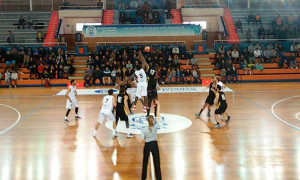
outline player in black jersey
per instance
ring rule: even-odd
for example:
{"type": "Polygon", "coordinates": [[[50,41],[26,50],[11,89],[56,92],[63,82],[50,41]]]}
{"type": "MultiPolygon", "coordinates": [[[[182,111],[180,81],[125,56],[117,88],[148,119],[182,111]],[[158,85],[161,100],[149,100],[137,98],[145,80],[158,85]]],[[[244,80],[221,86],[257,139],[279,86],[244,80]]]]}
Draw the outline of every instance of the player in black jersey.
{"type": "Polygon", "coordinates": [[[119,119],[125,121],[126,123],[127,133],[127,137],[129,138],[134,136],[130,133],[129,122],[128,115],[127,113],[129,108],[128,105],[128,97],[129,96],[125,95],[125,87],[120,87],[120,92],[117,96],[116,116],[116,127],[118,124],[119,119]]]}
{"type": "MultiPolygon", "coordinates": [[[[156,99],[158,99],[157,90],[157,72],[155,68],[155,66],[153,62],[151,62],[147,72],[148,78],[147,96],[148,100],[147,115],[148,116],[150,115],[150,111],[152,102],[153,101],[156,99]]],[[[156,117],[157,110],[157,106],[155,105],[153,105],[155,110],[155,115],[156,117]]]]}
{"type": "Polygon", "coordinates": [[[207,106],[208,110],[207,116],[211,116],[210,115],[211,106],[214,104],[215,94],[216,90],[215,92],[215,83],[214,79],[212,79],[210,84],[209,87],[209,94],[207,98],[206,99],[205,103],[202,107],[199,113],[196,114],[196,117],[200,117],[201,113],[204,111],[207,106]]]}
{"type": "Polygon", "coordinates": [[[216,107],[215,114],[215,119],[217,123],[214,127],[216,128],[220,128],[221,127],[220,122],[218,118],[218,115],[221,115],[223,119],[226,119],[226,124],[228,124],[230,120],[226,115],[225,113],[227,108],[227,104],[225,95],[223,91],[220,90],[222,89],[220,85],[217,85],[216,94],[216,99],[215,103],[216,107]]]}

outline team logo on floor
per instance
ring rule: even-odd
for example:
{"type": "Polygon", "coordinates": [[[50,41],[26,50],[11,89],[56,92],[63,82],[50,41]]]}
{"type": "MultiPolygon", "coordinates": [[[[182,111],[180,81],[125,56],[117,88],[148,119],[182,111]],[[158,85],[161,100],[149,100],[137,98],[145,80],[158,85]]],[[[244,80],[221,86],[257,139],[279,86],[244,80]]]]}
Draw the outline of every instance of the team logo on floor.
{"type": "MultiPolygon", "coordinates": [[[[177,115],[173,114],[161,114],[158,128],[158,134],[170,133],[180,131],[190,127],[192,125],[192,121],[189,119],[182,116],[177,115]]],[[[130,115],[129,118],[130,130],[132,134],[140,134],[142,129],[148,127],[148,122],[146,116],[146,114],[136,114],[134,115],[130,115]]],[[[123,133],[127,133],[126,128],[125,121],[119,121],[117,128],[117,131],[123,133]]],[[[107,128],[112,130],[113,123],[110,121],[108,121],[104,124],[107,128]]]]}
{"type": "MultiPolygon", "coordinates": [[[[95,93],[99,94],[104,95],[108,94],[108,90],[110,89],[99,89],[101,90],[96,90],[95,93]]],[[[119,92],[118,91],[117,89],[113,89],[113,93],[115,94],[119,92]]]]}

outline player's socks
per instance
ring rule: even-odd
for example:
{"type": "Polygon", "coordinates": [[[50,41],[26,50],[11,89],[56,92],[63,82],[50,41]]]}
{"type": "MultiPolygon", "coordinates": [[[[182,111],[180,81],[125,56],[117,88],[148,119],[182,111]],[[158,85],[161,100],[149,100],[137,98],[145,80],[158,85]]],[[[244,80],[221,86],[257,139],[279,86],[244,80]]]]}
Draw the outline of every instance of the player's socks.
{"type": "Polygon", "coordinates": [[[147,113],[147,107],[145,105],[143,111],[145,113],[147,113]]]}
{"type": "Polygon", "coordinates": [[[96,137],[97,131],[98,130],[94,130],[93,135],[93,137],[96,137]]]}
{"type": "Polygon", "coordinates": [[[208,110],[207,116],[210,116],[210,110],[208,110]]]}
{"type": "Polygon", "coordinates": [[[203,109],[201,109],[199,113],[201,115],[203,111],[203,109]]]}
{"type": "Polygon", "coordinates": [[[67,120],[68,119],[66,115],[65,120],[67,120]]]}

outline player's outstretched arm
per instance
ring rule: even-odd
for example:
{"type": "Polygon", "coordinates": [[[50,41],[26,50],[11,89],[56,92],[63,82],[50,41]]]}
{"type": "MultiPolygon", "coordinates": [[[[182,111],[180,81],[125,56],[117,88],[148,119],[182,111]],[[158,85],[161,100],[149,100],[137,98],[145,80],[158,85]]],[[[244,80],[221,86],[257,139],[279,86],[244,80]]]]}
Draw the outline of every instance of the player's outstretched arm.
{"type": "Polygon", "coordinates": [[[124,80],[124,83],[126,83],[130,80],[132,80],[135,76],[134,72],[130,77],[124,80]]]}
{"type": "Polygon", "coordinates": [[[143,55],[141,51],[139,51],[138,59],[142,64],[142,68],[146,70],[146,67],[148,67],[148,65],[146,61],[144,56],[143,55]]]}

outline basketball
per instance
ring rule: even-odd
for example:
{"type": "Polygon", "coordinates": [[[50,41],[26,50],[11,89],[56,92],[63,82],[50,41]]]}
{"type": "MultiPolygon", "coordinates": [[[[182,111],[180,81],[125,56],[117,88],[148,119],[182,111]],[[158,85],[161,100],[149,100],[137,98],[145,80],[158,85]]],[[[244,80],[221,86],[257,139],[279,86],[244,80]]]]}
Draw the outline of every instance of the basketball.
{"type": "Polygon", "coordinates": [[[150,51],[150,47],[149,46],[145,46],[145,52],[149,52],[150,51]]]}

